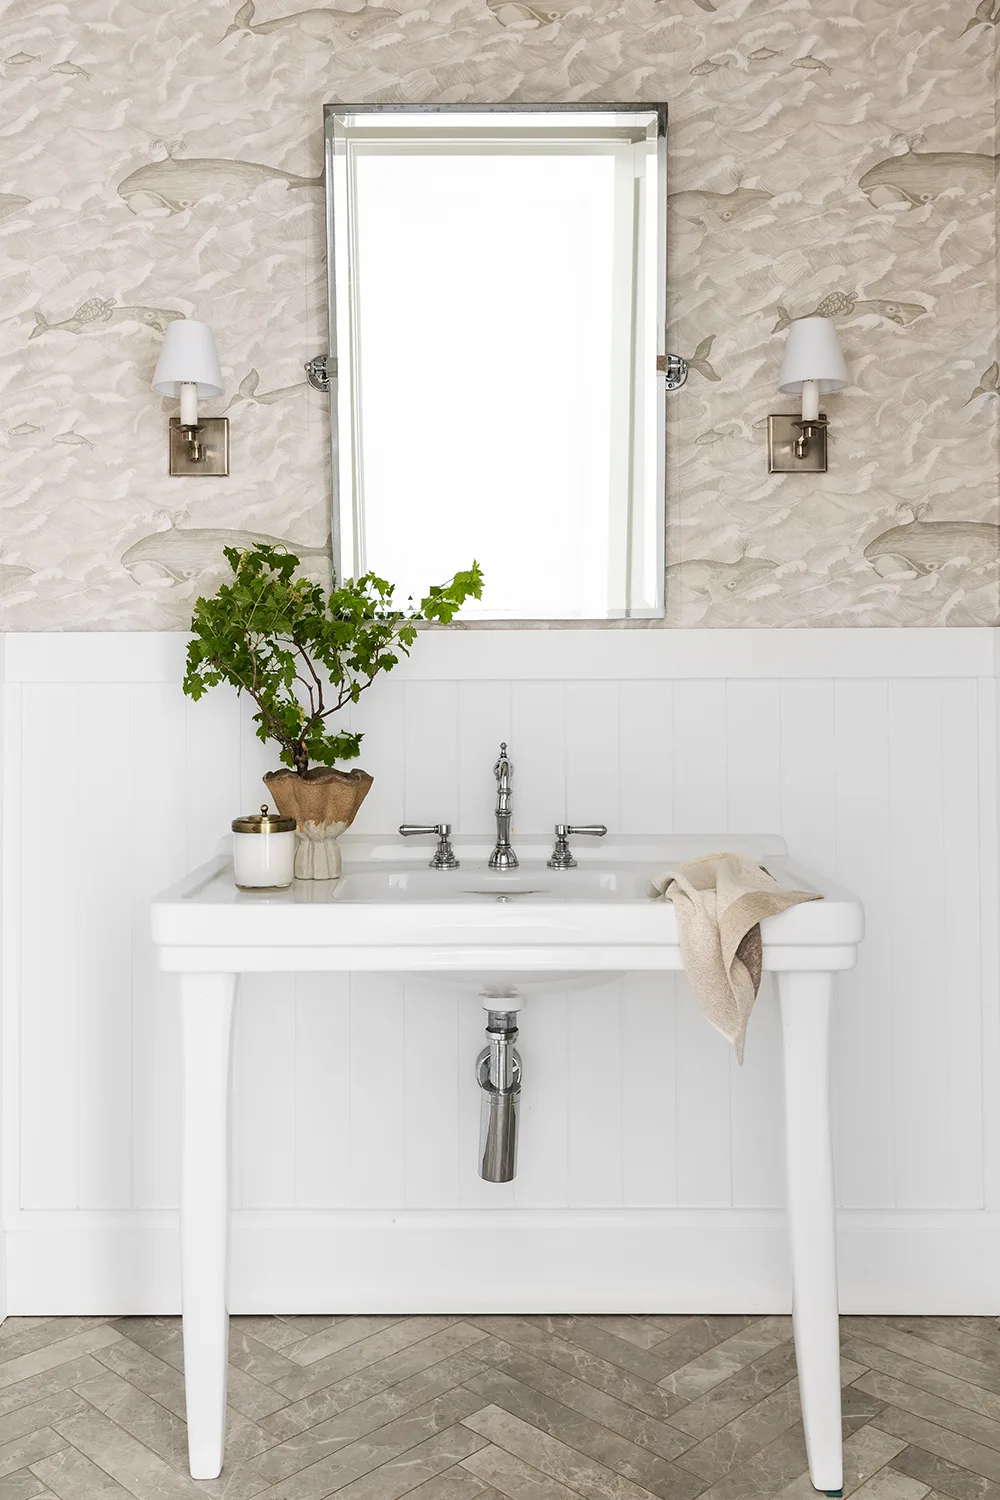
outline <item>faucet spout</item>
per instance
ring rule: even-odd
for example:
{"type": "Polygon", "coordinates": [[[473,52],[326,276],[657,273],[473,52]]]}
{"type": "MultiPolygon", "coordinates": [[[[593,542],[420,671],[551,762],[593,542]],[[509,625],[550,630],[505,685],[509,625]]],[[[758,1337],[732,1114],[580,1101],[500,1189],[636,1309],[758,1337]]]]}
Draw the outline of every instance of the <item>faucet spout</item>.
{"type": "Polygon", "coordinates": [[[518,860],[510,842],[510,831],[512,810],[511,801],[512,767],[507,755],[506,742],[501,742],[499,757],[494,767],[494,774],[497,784],[497,803],[495,811],[497,830],[497,840],[488,862],[490,869],[513,869],[518,867],[518,860]]]}

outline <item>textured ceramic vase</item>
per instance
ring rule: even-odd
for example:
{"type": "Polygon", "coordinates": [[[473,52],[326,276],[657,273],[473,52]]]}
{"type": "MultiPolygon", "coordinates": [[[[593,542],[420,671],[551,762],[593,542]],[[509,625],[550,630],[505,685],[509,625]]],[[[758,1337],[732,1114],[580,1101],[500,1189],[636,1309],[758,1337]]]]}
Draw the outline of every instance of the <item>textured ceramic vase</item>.
{"type": "Polygon", "coordinates": [[[373,782],[373,778],[361,769],[345,772],[325,767],[313,767],[301,776],[292,770],[283,768],[266,774],[263,780],[281,814],[296,819],[295,877],[299,879],[327,880],[339,878],[342,862],[338,838],[352,823],[373,782]]]}

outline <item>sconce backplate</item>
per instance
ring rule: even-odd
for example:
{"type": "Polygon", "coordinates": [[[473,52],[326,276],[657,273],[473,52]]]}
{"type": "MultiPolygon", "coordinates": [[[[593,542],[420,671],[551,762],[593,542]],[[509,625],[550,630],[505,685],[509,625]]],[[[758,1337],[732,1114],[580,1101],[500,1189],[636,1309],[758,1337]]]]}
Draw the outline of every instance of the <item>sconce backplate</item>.
{"type": "Polygon", "coordinates": [[[801,419],[797,413],[787,414],[771,414],[768,418],[768,453],[770,473],[807,473],[811,474],[827,472],[827,433],[824,425],[815,429],[809,439],[806,454],[801,459],[796,456],[795,445],[801,434],[800,423],[801,419]]]}
{"type": "Polygon", "coordinates": [[[223,477],[229,475],[229,419],[218,418],[198,418],[198,436],[203,455],[196,463],[192,460],[186,435],[182,432],[180,418],[171,418],[169,425],[169,475],[176,477],[223,477]]]}

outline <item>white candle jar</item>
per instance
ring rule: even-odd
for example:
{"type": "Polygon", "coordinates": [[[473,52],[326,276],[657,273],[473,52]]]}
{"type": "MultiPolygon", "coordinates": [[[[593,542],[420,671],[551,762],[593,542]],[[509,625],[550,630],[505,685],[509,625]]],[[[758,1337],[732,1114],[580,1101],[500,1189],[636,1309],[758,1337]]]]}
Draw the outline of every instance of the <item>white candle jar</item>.
{"type": "Polygon", "coordinates": [[[296,838],[296,819],[269,812],[265,803],[259,813],[232,820],[234,878],[237,888],[244,890],[275,890],[290,886],[293,880],[296,838]]]}

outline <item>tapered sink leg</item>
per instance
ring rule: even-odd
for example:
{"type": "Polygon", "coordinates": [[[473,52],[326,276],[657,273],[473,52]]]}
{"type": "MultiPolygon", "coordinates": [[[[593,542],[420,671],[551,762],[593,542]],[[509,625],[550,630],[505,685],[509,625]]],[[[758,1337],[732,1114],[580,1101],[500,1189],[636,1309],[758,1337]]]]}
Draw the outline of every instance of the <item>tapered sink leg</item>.
{"type": "Polygon", "coordinates": [[[227,1279],[229,1202],[228,1107],[234,974],[184,974],[179,977],[183,1079],[181,1206],[180,1210],[184,1370],[190,1472],[194,1479],[216,1479],[223,1467],[227,1396],[228,1342],[227,1279]]]}
{"type": "Polygon", "coordinates": [[[783,1037],[788,1211],[792,1266],[794,1338],[810,1476],[813,1487],[828,1494],[842,1491],[843,1478],[839,1330],[834,1181],[830,1121],[829,1036],[833,973],[782,972],[777,975],[783,1037]]]}

